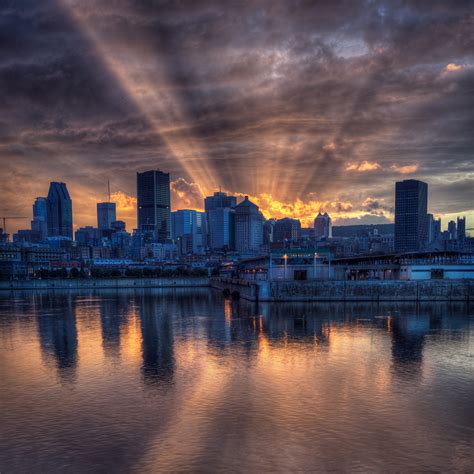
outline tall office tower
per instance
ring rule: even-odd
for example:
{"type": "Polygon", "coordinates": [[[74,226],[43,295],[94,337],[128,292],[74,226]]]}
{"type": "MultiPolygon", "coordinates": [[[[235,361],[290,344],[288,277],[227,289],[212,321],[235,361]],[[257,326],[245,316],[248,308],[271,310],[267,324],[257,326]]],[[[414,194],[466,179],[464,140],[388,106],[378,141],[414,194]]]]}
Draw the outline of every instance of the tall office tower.
{"type": "Polygon", "coordinates": [[[448,227],[449,239],[451,240],[455,240],[457,237],[457,229],[456,222],[453,220],[452,220],[448,222],[448,227]]]}
{"type": "Polygon", "coordinates": [[[37,197],[33,206],[33,219],[31,222],[31,229],[34,231],[39,233],[41,240],[46,239],[47,235],[48,226],[47,219],[47,215],[48,203],[47,198],[43,197],[37,197]]]}
{"type": "Polygon", "coordinates": [[[258,207],[248,199],[246,195],[244,199],[235,209],[235,242],[236,250],[240,252],[258,252],[263,242],[263,225],[264,219],[258,207]]]}
{"type": "Polygon", "coordinates": [[[435,222],[433,214],[428,213],[427,216],[427,242],[431,244],[434,240],[434,224],[435,222]]]}
{"type": "Polygon", "coordinates": [[[464,240],[466,237],[466,218],[464,217],[458,217],[457,220],[457,239],[460,240],[464,240]]]}
{"type": "Polygon", "coordinates": [[[416,180],[406,180],[396,183],[395,192],[395,252],[413,252],[420,251],[426,243],[428,239],[427,230],[427,224],[428,220],[427,215],[428,186],[426,183],[416,180]]]}
{"type": "Polygon", "coordinates": [[[156,241],[163,243],[170,239],[170,178],[169,173],[164,173],[158,170],[152,170],[141,173],[137,173],[137,200],[138,230],[141,232],[152,232],[156,241]]]}
{"type": "Polygon", "coordinates": [[[112,223],[116,221],[116,204],[113,202],[104,202],[100,203],[97,203],[97,214],[98,230],[109,230],[113,228],[112,223]]]}
{"type": "Polygon", "coordinates": [[[299,220],[288,218],[284,218],[276,221],[274,227],[274,238],[275,242],[292,241],[296,241],[300,238],[301,230],[301,224],[299,220]]]}
{"type": "Polygon", "coordinates": [[[320,211],[314,221],[314,225],[315,237],[320,238],[332,238],[332,221],[330,217],[326,211],[323,215],[320,211]]]}
{"type": "Polygon", "coordinates": [[[72,202],[65,183],[57,182],[51,182],[47,198],[47,218],[48,236],[61,236],[73,238],[72,225],[72,202]]]}
{"type": "Polygon", "coordinates": [[[214,250],[224,249],[231,250],[235,248],[235,213],[234,209],[226,207],[215,209],[207,213],[207,222],[209,231],[208,236],[208,246],[214,250]]]}
{"type": "Polygon", "coordinates": [[[234,249],[234,211],[237,200],[235,196],[227,196],[227,194],[222,192],[217,192],[212,196],[206,197],[204,202],[206,215],[207,233],[207,245],[212,249],[220,249],[224,248],[229,249],[234,249]]]}
{"type": "Polygon", "coordinates": [[[205,252],[205,246],[206,224],[205,213],[193,210],[179,210],[171,213],[171,238],[176,241],[186,239],[187,243],[187,251],[184,253],[191,253],[201,254],[205,252]]]}
{"type": "Polygon", "coordinates": [[[427,214],[427,241],[428,243],[432,243],[438,241],[441,235],[441,219],[435,219],[433,215],[434,214],[427,214]]]}
{"type": "Polygon", "coordinates": [[[441,218],[437,218],[439,219],[434,220],[433,225],[433,240],[436,241],[440,239],[441,235],[441,218]]]}
{"type": "Polygon", "coordinates": [[[237,203],[237,198],[234,196],[227,196],[227,194],[222,192],[215,192],[213,196],[206,197],[204,202],[205,206],[205,213],[215,209],[220,208],[235,208],[237,203]]]}

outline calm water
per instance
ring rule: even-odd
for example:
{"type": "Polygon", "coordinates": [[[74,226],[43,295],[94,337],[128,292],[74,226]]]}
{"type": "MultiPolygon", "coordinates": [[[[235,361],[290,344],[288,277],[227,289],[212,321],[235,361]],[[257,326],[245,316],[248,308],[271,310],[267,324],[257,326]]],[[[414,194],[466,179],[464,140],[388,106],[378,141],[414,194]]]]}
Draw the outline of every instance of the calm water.
{"type": "Polygon", "coordinates": [[[473,472],[474,468],[474,307],[461,304],[402,305],[398,304],[253,304],[226,300],[219,294],[206,290],[129,290],[80,293],[69,292],[0,294],[0,472],[102,472],[211,471],[413,471],[428,470],[473,472]]]}

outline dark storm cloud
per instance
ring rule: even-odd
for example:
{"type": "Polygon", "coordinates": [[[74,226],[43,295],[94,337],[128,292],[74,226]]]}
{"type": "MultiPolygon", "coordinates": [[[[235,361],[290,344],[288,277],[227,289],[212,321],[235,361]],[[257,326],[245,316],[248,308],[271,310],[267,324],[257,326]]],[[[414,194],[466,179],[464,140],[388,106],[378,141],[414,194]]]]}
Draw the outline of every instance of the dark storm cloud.
{"type": "Polygon", "coordinates": [[[92,199],[102,193],[103,184],[112,174],[117,190],[133,195],[135,170],[158,167],[171,172],[177,186],[174,207],[194,205],[200,200],[198,176],[202,175],[202,158],[222,188],[254,196],[267,195],[261,202],[314,202],[304,212],[314,212],[321,203],[342,202],[331,210],[341,217],[372,216],[387,220],[393,207],[393,182],[411,176],[430,182],[431,211],[442,213],[473,210],[474,165],[474,2],[455,1],[331,2],[298,1],[196,2],[50,0],[38,2],[3,2],[0,12],[0,158],[3,172],[0,181],[5,198],[1,208],[16,210],[29,206],[36,194],[43,194],[50,178],[66,180],[79,201],[79,190],[90,195],[83,218],[93,214],[92,199]],[[29,172],[38,176],[19,201],[14,184],[29,172]],[[155,103],[144,100],[151,84],[157,91],[155,103]],[[152,126],[157,116],[163,126],[152,126]]]}

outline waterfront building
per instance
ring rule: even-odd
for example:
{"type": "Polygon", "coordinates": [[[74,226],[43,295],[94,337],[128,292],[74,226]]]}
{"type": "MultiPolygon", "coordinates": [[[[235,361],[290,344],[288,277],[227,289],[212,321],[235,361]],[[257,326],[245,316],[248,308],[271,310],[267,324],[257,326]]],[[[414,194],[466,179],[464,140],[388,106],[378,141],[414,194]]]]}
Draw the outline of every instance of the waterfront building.
{"type": "Polygon", "coordinates": [[[221,192],[216,192],[213,196],[209,196],[205,198],[204,202],[207,226],[207,244],[212,250],[225,249],[234,249],[234,211],[237,200],[235,196],[229,196],[225,193],[221,192]]]}
{"type": "Polygon", "coordinates": [[[163,262],[172,262],[176,260],[177,254],[177,246],[172,243],[155,243],[157,242],[151,244],[151,253],[154,259],[163,262]]]}
{"type": "Polygon", "coordinates": [[[181,253],[194,253],[201,254],[205,252],[206,230],[206,222],[205,213],[194,210],[179,210],[171,213],[171,237],[175,242],[179,239],[186,244],[181,253]]]}
{"type": "Polygon", "coordinates": [[[78,244],[87,245],[97,244],[100,238],[100,230],[91,226],[86,226],[81,228],[80,228],[75,231],[75,240],[78,244]]]}
{"type": "Polygon", "coordinates": [[[433,214],[428,213],[427,216],[427,242],[430,243],[434,242],[434,224],[435,222],[433,214]]]}
{"type": "Polygon", "coordinates": [[[452,220],[448,222],[448,228],[447,228],[449,235],[449,240],[456,240],[457,238],[457,229],[456,222],[453,220],[452,220]]]}
{"type": "Polygon", "coordinates": [[[42,240],[42,236],[40,232],[30,229],[21,229],[16,232],[18,233],[13,234],[13,242],[17,243],[22,242],[27,242],[31,243],[35,242],[39,242],[42,240]]]}
{"type": "Polygon", "coordinates": [[[265,245],[269,245],[274,242],[275,242],[275,231],[274,233],[276,220],[277,219],[271,218],[267,220],[266,220],[263,225],[263,241],[265,245]]]}
{"type": "Polygon", "coordinates": [[[427,241],[431,244],[436,242],[440,239],[441,235],[441,219],[434,219],[433,214],[427,214],[427,241]]]}
{"type": "Polygon", "coordinates": [[[301,232],[301,224],[299,220],[288,218],[284,218],[276,221],[274,225],[274,241],[277,242],[292,241],[296,241],[300,238],[301,232]]]}
{"type": "Polygon", "coordinates": [[[165,173],[158,170],[152,170],[141,173],[137,173],[137,206],[138,228],[139,232],[152,232],[155,240],[162,243],[168,241],[170,237],[170,178],[169,173],[165,173]]]}
{"type": "Polygon", "coordinates": [[[59,182],[51,182],[47,198],[47,235],[51,237],[58,236],[66,237],[72,240],[73,234],[72,225],[73,221],[72,214],[72,202],[65,183],[59,182]]]}
{"type": "Polygon", "coordinates": [[[458,217],[457,220],[457,239],[461,241],[465,239],[466,237],[466,218],[464,217],[458,217]]]}
{"type": "Polygon", "coordinates": [[[97,225],[99,230],[107,230],[112,229],[112,223],[116,221],[116,204],[113,202],[102,202],[97,204],[97,225]]]}
{"type": "Polygon", "coordinates": [[[0,228],[0,243],[8,242],[9,238],[9,234],[5,233],[3,228],[0,228]]]}
{"type": "Polygon", "coordinates": [[[264,220],[263,216],[259,210],[258,206],[252,203],[246,195],[244,199],[235,209],[235,242],[236,250],[242,253],[248,252],[251,253],[258,252],[263,244],[263,224],[264,220]]]}
{"type": "Polygon", "coordinates": [[[421,250],[428,240],[427,229],[428,218],[427,213],[428,185],[421,181],[409,179],[396,183],[395,194],[395,252],[415,252],[421,250]]]}
{"type": "Polygon", "coordinates": [[[215,209],[222,208],[235,208],[237,204],[237,198],[234,196],[229,196],[223,192],[215,192],[213,196],[209,196],[205,198],[204,202],[205,206],[205,213],[215,209]]]}
{"type": "Polygon", "coordinates": [[[42,240],[46,239],[47,235],[47,215],[48,203],[47,198],[43,197],[37,197],[33,206],[33,219],[31,222],[31,229],[36,232],[40,234],[42,240]]]}
{"type": "Polygon", "coordinates": [[[209,247],[213,250],[218,250],[222,249],[227,250],[231,250],[235,248],[235,210],[228,207],[214,209],[208,212],[207,215],[209,234],[209,247]]]}
{"type": "Polygon", "coordinates": [[[126,224],[124,221],[120,221],[113,221],[111,225],[112,229],[116,232],[125,231],[126,229],[126,224]]]}
{"type": "Polygon", "coordinates": [[[327,239],[332,237],[332,221],[330,217],[326,211],[323,215],[320,211],[314,221],[314,225],[315,237],[320,239],[323,238],[327,239]]]}

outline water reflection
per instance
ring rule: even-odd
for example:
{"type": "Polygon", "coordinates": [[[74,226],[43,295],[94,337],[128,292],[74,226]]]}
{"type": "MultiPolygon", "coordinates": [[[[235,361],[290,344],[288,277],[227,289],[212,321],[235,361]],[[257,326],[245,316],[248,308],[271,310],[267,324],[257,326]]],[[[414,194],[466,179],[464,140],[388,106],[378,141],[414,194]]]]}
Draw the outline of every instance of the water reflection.
{"type": "Polygon", "coordinates": [[[78,353],[78,340],[77,336],[75,312],[73,298],[69,295],[62,296],[54,298],[46,295],[39,295],[34,301],[37,316],[38,332],[41,348],[45,358],[54,357],[60,377],[66,381],[73,381],[77,365],[78,353]]]}
{"type": "MultiPolygon", "coordinates": [[[[355,331],[365,328],[387,334],[390,339],[393,374],[415,377],[422,369],[424,343],[427,335],[441,334],[451,339],[462,336],[459,331],[470,325],[469,318],[459,319],[451,315],[468,311],[467,306],[461,303],[416,304],[406,303],[367,304],[363,303],[295,303],[261,304],[225,299],[214,292],[191,293],[177,290],[170,293],[158,293],[151,291],[120,291],[101,292],[96,300],[99,310],[103,352],[106,356],[114,358],[119,356],[122,335],[129,330],[132,315],[135,311],[140,323],[141,339],[135,348],[141,352],[143,381],[148,384],[171,383],[176,369],[174,346],[176,338],[184,339],[205,337],[208,347],[223,352],[236,345],[249,357],[257,357],[261,345],[298,344],[320,351],[329,351],[333,327],[340,331],[355,331]]],[[[60,377],[73,381],[78,359],[78,339],[75,313],[83,309],[77,302],[77,296],[57,291],[55,295],[37,293],[29,299],[36,315],[40,345],[46,360],[53,355],[60,377]]]]}
{"type": "Polygon", "coordinates": [[[100,298],[100,316],[102,333],[103,349],[105,354],[111,357],[116,356],[120,348],[120,340],[121,334],[128,325],[128,317],[131,310],[129,298],[119,293],[117,295],[109,297],[100,298]]]}
{"type": "Polygon", "coordinates": [[[148,298],[143,295],[138,303],[138,311],[141,323],[143,364],[142,369],[145,382],[151,384],[163,382],[168,383],[172,382],[175,368],[174,355],[174,347],[173,328],[171,320],[171,316],[168,312],[166,306],[152,297],[148,298]]]}
{"type": "Polygon", "coordinates": [[[473,307],[465,304],[357,303],[328,303],[260,304],[225,299],[217,292],[202,290],[132,290],[86,292],[20,293],[0,295],[0,380],[5,381],[0,412],[0,472],[53,471],[59,464],[69,471],[194,471],[387,470],[391,471],[448,470],[472,471],[471,447],[473,436],[470,416],[474,383],[472,372],[473,307]]]}

